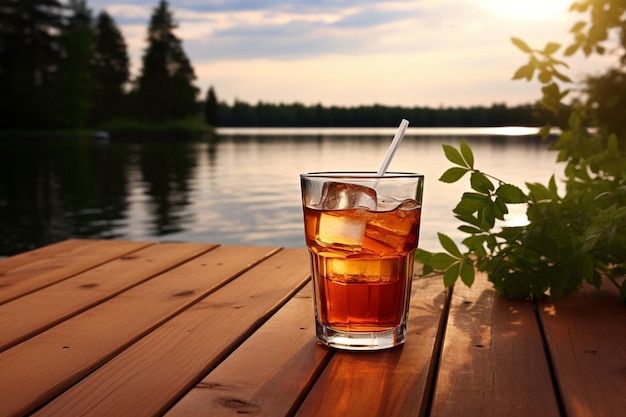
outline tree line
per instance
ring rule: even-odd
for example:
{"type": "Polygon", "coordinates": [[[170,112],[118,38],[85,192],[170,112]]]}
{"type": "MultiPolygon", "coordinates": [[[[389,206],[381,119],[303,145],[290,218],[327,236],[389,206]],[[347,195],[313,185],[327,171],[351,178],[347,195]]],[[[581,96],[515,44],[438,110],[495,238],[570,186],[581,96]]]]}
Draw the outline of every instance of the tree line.
{"type": "Polygon", "coordinates": [[[181,41],[174,32],[177,27],[167,1],[160,0],[153,10],[147,29],[146,46],[143,54],[139,74],[131,77],[127,44],[114,19],[104,9],[95,15],[85,0],[71,0],[64,2],[57,0],[0,0],[0,129],[73,129],[102,128],[116,121],[124,120],[147,124],[181,120],[198,120],[203,124],[214,126],[362,127],[395,126],[401,118],[409,118],[413,126],[469,126],[536,125],[538,107],[534,105],[508,107],[504,104],[463,108],[398,107],[378,105],[351,107],[293,104],[248,103],[237,100],[231,105],[219,101],[213,86],[201,97],[192,63],[186,54],[181,41]]]}
{"type": "Polygon", "coordinates": [[[234,105],[230,106],[219,102],[217,119],[220,126],[237,127],[384,127],[397,126],[402,117],[410,120],[411,126],[428,127],[482,127],[519,125],[526,126],[539,126],[546,116],[544,111],[535,105],[521,105],[509,107],[505,104],[494,104],[490,106],[456,107],[444,107],[438,108],[389,106],[379,105],[348,107],[325,107],[318,105],[307,106],[298,103],[290,104],[273,104],[260,102],[255,105],[240,101],[235,101],[234,105]]]}
{"type": "Polygon", "coordinates": [[[104,9],[94,17],[85,0],[71,0],[63,4],[57,0],[0,0],[0,118],[0,128],[81,128],[98,125],[116,118],[127,118],[144,121],[156,121],[178,119],[195,116],[198,112],[197,98],[199,90],[194,84],[196,77],[190,61],[184,52],[181,40],[173,33],[176,26],[167,2],[163,0],[154,8],[147,30],[147,47],[143,55],[141,71],[135,79],[131,79],[129,57],[125,40],[113,18],[104,9]]]}

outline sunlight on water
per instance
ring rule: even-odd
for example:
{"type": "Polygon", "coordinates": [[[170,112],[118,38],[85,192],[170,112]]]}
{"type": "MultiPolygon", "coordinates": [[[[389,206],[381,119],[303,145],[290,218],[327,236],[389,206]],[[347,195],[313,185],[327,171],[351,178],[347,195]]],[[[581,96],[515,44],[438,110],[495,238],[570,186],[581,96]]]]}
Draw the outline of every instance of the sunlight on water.
{"type": "MultiPolygon", "coordinates": [[[[298,175],[302,172],[344,170],[376,170],[389,144],[388,134],[378,137],[297,136],[276,137],[263,131],[264,135],[251,137],[226,136],[216,149],[217,158],[213,166],[206,162],[198,167],[198,187],[193,190],[190,210],[198,214],[196,223],[186,231],[169,237],[173,239],[251,244],[271,244],[283,246],[303,246],[299,182],[298,175]]],[[[459,224],[453,216],[452,211],[462,193],[468,189],[468,179],[455,184],[444,184],[437,180],[449,165],[441,149],[442,142],[457,146],[462,138],[453,136],[422,137],[408,135],[398,151],[389,170],[421,172],[426,176],[420,246],[432,250],[438,249],[437,232],[444,232],[459,241],[466,236],[457,230],[459,224]]],[[[552,153],[546,151],[546,144],[526,137],[476,137],[465,138],[474,149],[477,168],[523,187],[524,182],[546,182],[550,175],[560,172],[552,153]]],[[[513,206],[506,225],[519,225],[526,220],[524,206],[513,206]]]]}
{"type": "MultiPolygon", "coordinates": [[[[0,256],[13,253],[72,237],[84,237],[144,240],[171,240],[299,247],[304,246],[299,174],[303,172],[342,170],[377,170],[396,129],[373,129],[335,130],[251,130],[247,136],[224,130],[218,143],[165,144],[153,143],[130,144],[111,142],[105,145],[48,144],[40,147],[15,147],[10,149],[11,158],[3,160],[12,174],[0,178],[0,206],[8,207],[17,216],[0,219],[3,234],[0,240],[0,256]]],[[[526,128],[488,130],[489,136],[481,129],[436,129],[437,133],[410,127],[388,170],[420,172],[426,176],[419,247],[438,251],[437,232],[446,233],[458,241],[466,235],[457,230],[459,224],[451,212],[463,193],[469,189],[469,177],[454,184],[445,184],[437,180],[451,164],[445,158],[441,146],[444,142],[457,147],[464,138],[475,152],[476,168],[524,188],[526,182],[546,183],[552,174],[560,175],[563,168],[555,163],[556,154],[547,151],[547,144],[527,134],[526,128]]],[[[524,207],[513,207],[506,224],[518,225],[525,220],[524,207]]]]}

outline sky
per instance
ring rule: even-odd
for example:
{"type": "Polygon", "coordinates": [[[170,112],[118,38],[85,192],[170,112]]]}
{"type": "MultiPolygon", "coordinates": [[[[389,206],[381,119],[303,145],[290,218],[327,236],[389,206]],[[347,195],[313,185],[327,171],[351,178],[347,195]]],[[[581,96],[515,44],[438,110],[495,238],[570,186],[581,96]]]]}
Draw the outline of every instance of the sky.
{"type": "MultiPolygon", "coordinates": [[[[511,80],[515,70],[527,62],[527,56],[511,43],[511,36],[521,38],[534,48],[542,48],[547,42],[554,41],[567,46],[573,38],[568,32],[573,23],[587,16],[567,10],[571,0],[220,0],[169,0],[168,4],[178,27],[174,32],[181,40],[197,76],[196,85],[201,89],[200,98],[204,98],[208,87],[212,85],[219,100],[231,104],[236,100],[254,104],[258,102],[332,106],[350,106],[369,105],[449,107],[489,106],[495,103],[514,105],[535,102],[540,96],[540,85],[533,82],[511,80]]],[[[132,64],[131,71],[137,75],[145,48],[148,22],[159,0],[88,0],[88,5],[96,15],[103,8],[112,16],[126,40],[132,64]]],[[[600,71],[613,61],[597,57],[586,59],[579,57],[567,61],[570,66],[568,74],[574,79],[600,71]]]]}

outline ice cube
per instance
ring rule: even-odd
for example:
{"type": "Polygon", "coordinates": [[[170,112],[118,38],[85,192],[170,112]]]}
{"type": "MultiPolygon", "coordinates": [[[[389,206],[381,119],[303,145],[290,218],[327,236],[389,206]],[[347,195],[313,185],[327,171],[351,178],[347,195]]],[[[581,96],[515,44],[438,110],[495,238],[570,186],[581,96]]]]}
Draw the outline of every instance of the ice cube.
{"type": "Polygon", "coordinates": [[[359,185],[335,182],[329,182],[324,184],[322,195],[321,207],[323,211],[321,215],[316,236],[316,240],[320,245],[330,247],[338,247],[345,250],[354,251],[361,251],[366,225],[365,209],[376,210],[376,193],[374,189],[359,185]],[[349,209],[359,209],[349,213],[336,211],[349,209]]]}
{"type": "Polygon", "coordinates": [[[416,242],[419,228],[421,210],[421,204],[414,200],[406,199],[393,210],[380,215],[376,219],[369,223],[366,232],[366,236],[375,241],[377,241],[398,251],[402,251],[406,245],[410,245],[416,242]]]}
{"type": "Polygon", "coordinates": [[[334,281],[347,283],[352,282],[381,282],[381,259],[351,259],[349,255],[347,258],[326,258],[326,271],[329,271],[330,279],[334,281]]]}
{"type": "Polygon", "coordinates": [[[366,222],[358,217],[349,217],[338,213],[330,212],[323,212],[320,217],[316,239],[317,243],[327,247],[331,246],[352,251],[360,251],[363,243],[363,239],[365,234],[366,222]]]}
{"type": "Polygon", "coordinates": [[[376,210],[377,200],[376,191],[371,188],[359,185],[335,182],[328,182],[323,185],[321,207],[324,210],[342,210],[360,207],[364,207],[371,210],[376,210]]]}

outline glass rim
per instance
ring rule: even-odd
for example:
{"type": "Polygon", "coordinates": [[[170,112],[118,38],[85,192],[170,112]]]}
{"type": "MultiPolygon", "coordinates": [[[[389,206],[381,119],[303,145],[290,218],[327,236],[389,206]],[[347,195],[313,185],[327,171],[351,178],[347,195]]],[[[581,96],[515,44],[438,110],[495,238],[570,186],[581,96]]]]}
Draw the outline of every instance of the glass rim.
{"type": "Polygon", "coordinates": [[[301,173],[300,178],[329,178],[336,179],[347,178],[370,179],[375,179],[379,180],[381,179],[404,178],[423,178],[424,174],[409,172],[397,172],[393,171],[387,172],[382,176],[378,175],[378,173],[374,171],[321,171],[317,172],[301,173]]]}

